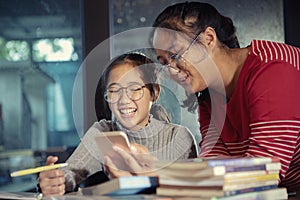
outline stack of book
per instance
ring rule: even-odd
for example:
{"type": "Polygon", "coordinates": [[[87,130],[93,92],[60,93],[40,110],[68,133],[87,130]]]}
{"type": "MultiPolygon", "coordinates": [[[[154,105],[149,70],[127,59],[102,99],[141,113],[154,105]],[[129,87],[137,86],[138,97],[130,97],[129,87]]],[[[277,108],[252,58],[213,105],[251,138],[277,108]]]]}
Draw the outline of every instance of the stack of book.
{"type": "Polygon", "coordinates": [[[157,170],[159,178],[159,186],[156,190],[156,195],[167,196],[196,197],[199,199],[269,199],[287,199],[287,192],[285,188],[278,188],[279,172],[281,168],[279,159],[275,158],[237,158],[219,159],[215,158],[209,159],[202,159],[198,158],[189,160],[172,162],[166,161],[155,161],[154,166],[157,170]]]}

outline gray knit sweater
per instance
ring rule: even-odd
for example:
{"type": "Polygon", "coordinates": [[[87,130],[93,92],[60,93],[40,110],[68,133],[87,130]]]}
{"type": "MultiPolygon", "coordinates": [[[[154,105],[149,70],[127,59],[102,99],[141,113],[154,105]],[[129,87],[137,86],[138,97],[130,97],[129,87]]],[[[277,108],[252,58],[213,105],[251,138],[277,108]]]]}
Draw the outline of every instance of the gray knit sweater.
{"type": "Polygon", "coordinates": [[[195,139],[191,132],[185,127],[161,121],[151,117],[150,122],[146,127],[137,131],[130,131],[124,128],[118,123],[106,120],[102,120],[94,123],[92,127],[85,134],[80,143],[73,153],[66,162],[68,163],[68,167],[64,168],[66,180],[66,191],[73,191],[76,185],[87,178],[90,175],[103,169],[102,162],[94,138],[100,132],[92,130],[96,129],[103,132],[108,131],[121,130],[126,133],[130,142],[140,144],[148,148],[152,155],[161,160],[174,160],[192,158],[196,157],[198,154],[195,147],[196,145],[195,139]]]}

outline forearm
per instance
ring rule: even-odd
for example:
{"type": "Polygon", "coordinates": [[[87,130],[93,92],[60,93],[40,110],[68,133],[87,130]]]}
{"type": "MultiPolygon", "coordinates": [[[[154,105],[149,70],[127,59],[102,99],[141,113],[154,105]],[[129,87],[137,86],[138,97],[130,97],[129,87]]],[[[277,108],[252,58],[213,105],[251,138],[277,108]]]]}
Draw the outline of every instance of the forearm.
{"type": "Polygon", "coordinates": [[[220,137],[220,133],[217,130],[214,125],[205,125],[201,126],[202,139],[200,143],[200,157],[218,157],[223,156],[221,157],[230,156],[230,152],[229,154],[227,147],[224,144],[224,143],[220,137]]]}
{"type": "Polygon", "coordinates": [[[82,143],[81,142],[74,152],[67,161],[68,165],[67,167],[63,169],[65,172],[65,177],[66,181],[65,183],[66,187],[66,191],[71,192],[69,191],[73,191],[77,184],[78,184],[86,179],[87,177],[96,172],[102,170],[102,165],[101,161],[92,154],[87,148],[87,146],[82,143]]]}
{"type": "Polygon", "coordinates": [[[292,161],[295,155],[296,150],[297,146],[297,142],[299,138],[300,121],[293,120],[287,121],[289,120],[282,120],[278,121],[263,122],[263,124],[257,123],[250,124],[251,130],[249,141],[249,148],[246,153],[246,156],[257,157],[268,156],[272,156],[277,157],[280,159],[282,167],[280,173],[283,180],[287,171],[290,167],[292,161]]]}

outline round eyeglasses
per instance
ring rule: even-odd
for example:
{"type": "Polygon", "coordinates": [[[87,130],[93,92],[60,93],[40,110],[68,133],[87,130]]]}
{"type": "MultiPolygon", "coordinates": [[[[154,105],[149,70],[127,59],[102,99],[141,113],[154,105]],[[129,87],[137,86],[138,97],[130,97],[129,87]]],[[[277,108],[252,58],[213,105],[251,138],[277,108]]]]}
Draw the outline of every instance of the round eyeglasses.
{"type": "Polygon", "coordinates": [[[109,86],[106,90],[104,94],[104,98],[107,102],[111,103],[115,103],[118,102],[121,97],[122,94],[123,96],[123,90],[125,90],[128,98],[134,101],[140,100],[143,96],[144,95],[144,91],[143,88],[148,86],[147,85],[142,85],[138,83],[134,83],[130,85],[129,85],[126,87],[122,87],[118,84],[114,84],[109,86]]]}

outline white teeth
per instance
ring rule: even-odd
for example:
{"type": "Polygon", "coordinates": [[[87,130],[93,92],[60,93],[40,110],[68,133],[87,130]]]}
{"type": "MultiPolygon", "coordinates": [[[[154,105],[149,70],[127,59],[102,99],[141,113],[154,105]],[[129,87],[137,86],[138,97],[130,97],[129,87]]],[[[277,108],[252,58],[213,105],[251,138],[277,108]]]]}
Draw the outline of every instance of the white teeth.
{"type": "Polygon", "coordinates": [[[184,77],[178,80],[181,82],[185,82],[187,80],[187,76],[184,77]]]}
{"type": "Polygon", "coordinates": [[[136,111],[137,110],[133,108],[131,109],[120,109],[120,113],[125,114],[127,114],[132,113],[136,111]]]}

